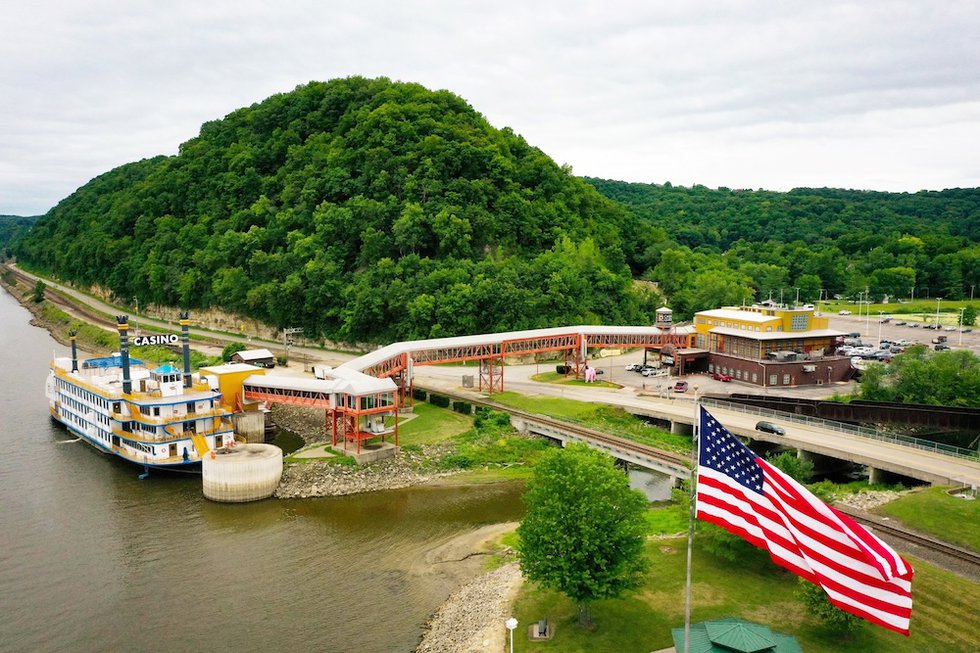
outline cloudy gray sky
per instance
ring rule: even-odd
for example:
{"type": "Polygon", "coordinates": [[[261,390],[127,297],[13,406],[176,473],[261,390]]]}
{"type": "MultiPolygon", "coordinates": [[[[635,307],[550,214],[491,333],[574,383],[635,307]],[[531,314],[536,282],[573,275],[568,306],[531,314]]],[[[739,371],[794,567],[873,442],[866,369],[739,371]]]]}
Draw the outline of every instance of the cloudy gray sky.
{"type": "Polygon", "coordinates": [[[0,11],[0,214],[41,214],[93,177],[123,163],[160,154],[175,154],[180,143],[196,135],[202,123],[303,83],[352,75],[383,76],[456,92],[498,127],[508,126],[577,174],[632,181],[785,190],[804,185],[899,191],[980,186],[980,7],[975,0],[884,2],[695,0],[675,1],[405,1],[107,0],[33,0],[7,3],[0,11]]]}

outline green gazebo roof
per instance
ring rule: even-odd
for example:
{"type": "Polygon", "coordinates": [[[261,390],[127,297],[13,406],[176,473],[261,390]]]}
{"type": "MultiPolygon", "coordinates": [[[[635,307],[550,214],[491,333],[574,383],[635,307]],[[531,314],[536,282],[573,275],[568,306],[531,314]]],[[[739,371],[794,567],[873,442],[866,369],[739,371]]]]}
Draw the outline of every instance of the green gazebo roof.
{"type": "MultiPolygon", "coordinates": [[[[733,618],[724,618],[692,625],[690,631],[690,653],[803,653],[794,637],[773,632],[767,626],[733,618]]],[[[674,628],[672,634],[676,651],[680,653],[684,652],[684,628],[674,628]]]]}

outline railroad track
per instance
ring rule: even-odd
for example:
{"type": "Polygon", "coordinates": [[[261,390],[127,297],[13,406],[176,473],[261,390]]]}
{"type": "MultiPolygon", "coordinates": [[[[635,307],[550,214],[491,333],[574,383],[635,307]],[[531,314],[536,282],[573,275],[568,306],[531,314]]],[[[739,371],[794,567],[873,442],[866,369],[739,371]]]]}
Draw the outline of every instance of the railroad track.
{"type": "MultiPolygon", "coordinates": [[[[116,330],[114,321],[88,307],[83,303],[77,303],[73,302],[48,285],[45,290],[44,296],[46,300],[55,305],[67,313],[77,317],[95,326],[112,330],[116,330]]],[[[6,267],[13,277],[16,284],[28,289],[34,288],[36,280],[17,269],[6,267]]]]}
{"type": "Polygon", "coordinates": [[[689,456],[666,451],[621,437],[605,433],[579,425],[536,414],[524,412],[491,402],[486,402],[487,407],[505,411],[520,418],[539,422],[570,433],[582,438],[623,450],[645,457],[671,464],[690,468],[691,460],[689,456]]]}
{"type": "Polygon", "coordinates": [[[980,553],[941,541],[934,538],[891,523],[879,516],[863,511],[841,506],[834,506],[837,510],[849,516],[858,522],[872,527],[875,532],[887,538],[897,539],[948,559],[955,561],[976,578],[980,578],[980,553]]]}
{"type": "MultiPolygon", "coordinates": [[[[67,297],[49,285],[45,290],[45,300],[53,304],[66,313],[94,326],[115,332],[117,327],[114,317],[109,317],[84,303],[67,297]]],[[[29,289],[34,287],[36,280],[19,270],[4,265],[4,269],[12,275],[16,284],[29,289]]],[[[205,345],[221,347],[227,344],[226,340],[204,335],[198,332],[193,334],[195,342],[205,345]]],[[[141,321],[144,327],[148,327],[154,330],[166,331],[167,327],[158,325],[148,321],[141,321]]],[[[133,316],[133,322],[139,321],[139,316],[133,316]]]]}

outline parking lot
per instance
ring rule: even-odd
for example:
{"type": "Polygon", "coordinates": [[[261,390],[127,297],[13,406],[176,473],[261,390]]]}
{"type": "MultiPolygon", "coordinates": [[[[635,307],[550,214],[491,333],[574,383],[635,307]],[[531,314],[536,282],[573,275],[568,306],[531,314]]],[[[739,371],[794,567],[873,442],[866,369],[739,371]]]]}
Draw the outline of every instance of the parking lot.
{"type": "Polygon", "coordinates": [[[938,336],[945,336],[951,349],[968,349],[980,355],[980,334],[975,329],[965,334],[960,331],[932,330],[922,328],[923,323],[918,321],[909,322],[909,317],[896,313],[888,323],[880,323],[877,315],[866,317],[829,315],[830,328],[847,333],[860,333],[861,341],[877,348],[879,339],[886,339],[893,342],[904,339],[914,344],[923,344],[932,349],[934,346],[932,340],[938,336]],[[904,321],[909,323],[904,325],[895,324],[904,321]],[[909,326],[912,324],[920,325],[916,327],[909,326]]]}

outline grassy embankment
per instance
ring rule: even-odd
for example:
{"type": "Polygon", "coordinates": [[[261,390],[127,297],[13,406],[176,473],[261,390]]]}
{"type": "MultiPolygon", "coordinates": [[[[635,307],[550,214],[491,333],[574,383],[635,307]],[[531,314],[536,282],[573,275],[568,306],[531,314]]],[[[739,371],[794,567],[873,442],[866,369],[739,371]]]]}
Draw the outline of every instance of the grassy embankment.
{"type": "Polygon", "coordinates": [[[677,453],[690,454],[692,445],[690,436],[673,434],[653,426],[619,407],[538,395],[524,395],[511,392],[506,392],[493,395],[493,400],[501,404],[530,413],[535,413],[566,421],[628,439],[660,449],[677,453]]]}
{"type": "Polygon", "coordinates": [[[980,500],[966,500],[953,497],[947,494],[947,488],[933,487],[913,493],[880,507],[876,512],[898,520],[909,527],[947,542],[980,552],[980,500]]]}
{"type": "MultiPolygon", "coordinates": [[[[747,559],[734,566],[695,547],[692,578],[692,623],[728,616],[735,616],[765,624],[777,631],[794,635],[807,653],[878,653],[969,652],[980,650],[980,632],[976,627],[975,606],[980,599],[980,586],[915,559],[910,560],[917,570],[911,638],[868,624],[849,641],[843,641],[805,613],[795,594],[799,585],[795,577],[775,566],[763,555],[747,559]]],[[[577,626],[577,608],[563,595],[526,582],[515,603],[513,613],[523,625],[545,617],[558,626],[554,638],[547,642],[528,642],[523,628],[515,633],[515,652],[533,651],[645,653],[672,645],[670,629],[683,626],[686,549],[685,538],[650,540],[646,550],[651,567],[640,589],[626,598],[596,602],[593,606],[594,630],[586,631],[577,626]]]]}
{"type": "MultiPolygon", "coordinates": [[[[694,569],[694,622],[732,615],[765,623],[779,631],[795,635],[807,653],[961,651],[980,650],[980,633],[970,625],[975,622],[974,605],[980,597],[980,585],[946,572],[921,561],[910,559],[917,569],[912,637],[908,639],[870,624],[846,643],[805,613],[795,594],[798,584],[796,578],[774,566],[762,552],[735,568],[696,546],[694,569]]],[[[597,627],[589,633],[578,628],[576,607],[563,595],[526,583],[515,604],[514,615],[525,625],[546,617],[559,626],[553,641],[528,643],[522,627],[515,634],[515,651],[599,652],[604,651],[647,651],[671,645],[670,628],[683,626],[685,539],[651,539],[647,551],[652,568],[639,591],[626,598],[596,603],[593,609],[597,627]]],[[[980,534],[980,504],[947,497],[939,487],[903,497],[880,512],[898,517],[909,526],[975,548],[980,534]]],[[[505,394],[494,397],[503,404],[564,419],[589,422],[598,429],[609,424],[600,406],[567,400],[505,394]]],[[[673,502],[652,506],[646,515],[650,534],[668,537],[687,530],[687,502],[685,494],[676,491],[673,502]]],[[[856,492],[868,486],[853,484],[835,487],[836,492],[856,492]]],[[[502,545],[513,546],[518,539],[514,533],[504,536],[502,545]]],[[[628,420],[616,415],[613,422],[629,429],[628,420]]]]}
{"type": "Polygon", "coordinates": [[[572,376],[571,377],[555,372],[546,372],[534,375],[530,378],[535,382],[548,383],[562,385],[581,386],[607,388],[617,389],[623,386],[602,380],[601,379],[590,383],[572,376]]]}
{"type": "MultiPolygon", "coordinates": [[[[909,639],[868,623],[851,641],[844,641],[805,613],[795,594],[799,583],[795,577],[775,566],[761,550],[734,566],[701,549],[696,535],[693,569],[693,623],[731,615],[766,624],[778,631],[794,635],[807,653],[875,653],[968,652],[980,650],[980,631],[976,628],[975,606],[980,598],[980,585],[910,557],[916,570],[912,635],[909,639]]],[[[624,598],[597,602],[593,607],[596,628],[587,632],[578,627],[576,606],[561,594],[526,582],[516,601],[513,613],[523,625],[545,617],[558,626],[553,641],[529,643],[522,627],[515,634],[515,651],[604,652],[608,651],[644,653],[671,645],[670,628],[683,627],[686,539],[669,536],[687,530],[687,503],[685,495],[676,491],[673,502],[651,507],[647,514],[651,534],[667,537],[650,539],[646,551],[651,567],[638,591],[624,598]]],[[[939,488],[907,496],[889,505],[907,515],[911,526],[920,527],[922,515],[950,508],[946,501],[923,503],[923,497],[943,494],[939,488]]],[[[945,497],[968,507],[944,513],[948,521],[956,521],[975,538],[978,534],[977,503],[945,497]]],[[[518,541],[515,532],[503,537],[502,545],[514,546],[518,541]]]]}

